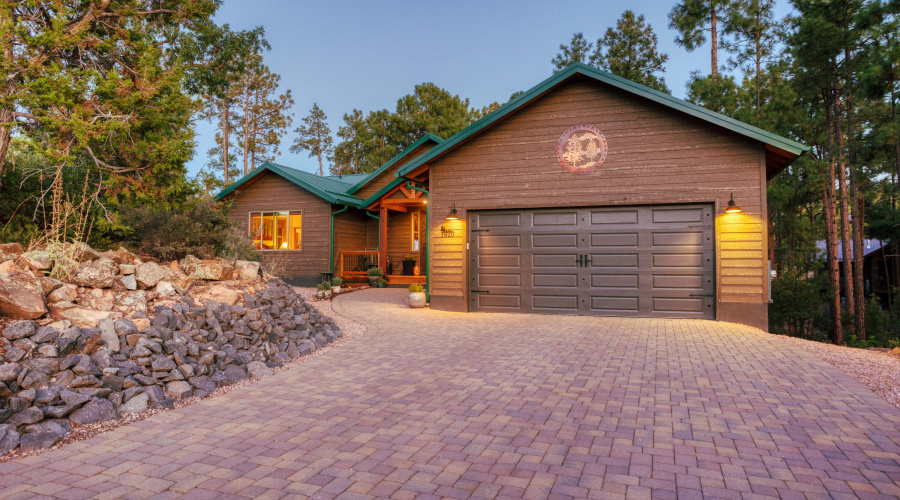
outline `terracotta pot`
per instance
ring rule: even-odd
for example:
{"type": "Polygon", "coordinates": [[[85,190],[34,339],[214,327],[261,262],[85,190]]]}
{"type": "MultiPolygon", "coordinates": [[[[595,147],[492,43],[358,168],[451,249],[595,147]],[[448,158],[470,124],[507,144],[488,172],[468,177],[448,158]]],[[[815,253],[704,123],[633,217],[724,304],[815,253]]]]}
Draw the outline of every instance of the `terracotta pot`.
{"type": "Polygon", "coordinates": [[[423,292],[409,292],[409,304],[411,308],[424,308],[426,304],[426,294],[423,292]]]}

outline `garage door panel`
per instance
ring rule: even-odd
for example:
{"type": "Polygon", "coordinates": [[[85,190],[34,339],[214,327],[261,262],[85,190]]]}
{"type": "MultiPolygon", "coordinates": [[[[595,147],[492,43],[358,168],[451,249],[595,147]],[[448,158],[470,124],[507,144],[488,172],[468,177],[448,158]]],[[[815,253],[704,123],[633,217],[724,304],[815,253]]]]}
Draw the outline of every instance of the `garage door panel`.
{"type": "MultiPolygon", "coordinates": [[[[487,232],[470,232],[470,251],[474,252],[471,285],[489,293],[471,293],[473,310],[620,316],[714,318],[714,226],[711,205],[685,205],[681,206],[554,209],[509,212],[515,217],[490,217],[485,222],[494,226],[487,232]]],[[[504,214],[500,211],[483,214],[475,212],[469,227],[485,227],[479,218],[504,214]]]]}
{"type": "Polygon", "coordinates": [[[577,256],[573,253],[569,254],[531,254],[532,267],[536,269],[539,268],[577,268],[577,256]]]}
{"type": "Polygon", "coordinates": [[[638,247],[639,238],[637,232],[625,233],[590,233],[590,248],[605,248],[610,247],[614,248],[623,247],[638,247]]]}
{"type": "Polygon", "coordinates": [[[689,208],[685,208],[669,209],[665,208],[655,209],[651,209],[652,219],[652,223],[699,223],[703,222],[703,209],[700,207],[693,207],[689,208]]]}
{"type": "Polygon", "coordinates": [[[590,221],[591,225],[622,224],[638,224],[638,210],[634,209],[625,209],[627,210],[603,211],[591,211],[590,216],[590,221]]]}
{"type": "Polygon", "coordinates": [[[518,294],[493,294],[479,293],[475,295],[475,301],[479,308],[492,308],[515,309],[513,310],[521,309],[522,303],[522,297],[518,294]]]}
{"type": "Polygon", "coordinates": [[[592,274],[590,277],[590,288],[635,289],[639,288],[639,274],[592,274]]]}
{"type": "Polygon", "coordinates": [[[496,274],[490,273],[479,273],[477,280],[477,285],[480,287],[520,287],[522,283],[521,275],[517,273],[496,274]]]}
{"type": "Polygon", "coordinates": [[[537,294],[532,295],[532,309],[535,311],[547,311],[551,310],[573,314],[577,313],[579,308],[578,305],[579,296],[576,294],[567,295],[547,294],[545,295],[537,294]]]}
{"type": "Polygon", "coordinates": [[[578,274],[538,274],[536,273],[532,275],[532,287],[563,288],[578,288],[578,274]]]}
{"type": "Polygon", "coordinates": [[[589,266],[593,271],[599,268],[639,268],[639,253],[608,253],[610,254],[590,253],[591,262],[589,266]]]}
{"type": "Polygon", "coordinates": [[[590,298],[590,310],[607,314],[634,314],[640,312],[640,297],[604,296],[592,295],[590,298]]]}
{"type": "Polygon", "coordinates": [[[662,313],[670,312],[679,313],[702,313],[703,309],[703,298],[689,298],[653,297],[652,302],[653,308],[653,312],[662,313]]]}
{"type": "Polygon", "coordinates": [[[689,274],[679,275],[665,274],[663,275],[657,274],[652,275],[652,285],[654,289],[680,289],[703,290],[704,278],[702,274],[689,274]]]}
{"type": "Polygon", "coordinates": [[[476,260],[477,267],[482,268],[502,267],[503,268],[517,268],[521,267],[522,262],[520,254],[478,254],[476,260]]]}
{"type": "Polygon", "coordinates": [[[693,247],[702,248],[703,242],[703,235],[702,231],[684,231],[680,232],[653,232],[651,235],[653,247],[666,247],[670,246],[683,247],[693,247]]]}
{"type": "Polygon", "coordinates": [[[652,268],[670,268],[695,269],[703,271],[704,257],[703,253],[669,253],[653,252],[651,260],[652,268]]]}
{"type": "Polygon", "coordinates": [[[561,212],[539,213],[532,214],[532,226],[536,228],[547,226],[553,228],[567,226],[577,226],[578,222],[577,218],[578,216],[577,211],[572,211],[568,212],[561,212]]]}
{"type": "Polygon", "coordinates": [[[510,235],[487,234],[477,236],[478,249],[490,249],[501,248],[505,249],[512,248],[521,248],[521,235],[510,235]]]}
{"type": "Polygon", "coordinates": [[[541,248],[565,248],[576,249],[578,246],[578,235],[573,233],[574,234],[532,234],[532,248],[536,249],[541,248]]]}
{"type": "Polygon", "coordinates": [[[494,213],[492,214],[479,214],[477,228],[498,228],[519,227],[521,224],[521,213],[494,213]]]}

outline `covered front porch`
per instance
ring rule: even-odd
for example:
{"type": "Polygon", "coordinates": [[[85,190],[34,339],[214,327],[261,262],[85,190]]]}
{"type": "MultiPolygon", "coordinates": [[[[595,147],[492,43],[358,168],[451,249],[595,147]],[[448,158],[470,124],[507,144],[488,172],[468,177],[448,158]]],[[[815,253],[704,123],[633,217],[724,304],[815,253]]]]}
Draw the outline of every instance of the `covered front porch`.
{"type": "MultiPolygon", "coordinates": [[[[361,251],[339,251],[336,260],[335,275],[343,277],[364,276],[368,276],[368,270],[376,267],[380,267],[381,252],[377,250],[365,250],[361,251]]],[[[392,270],[384,276],[388,279],[388,285],[426,284],[426,274],[420,267],[420,275],[415,275],[414,269],[411,275],[404,275],[402,266],[399,273],[388,260],[386,267],[392,270]]]]}

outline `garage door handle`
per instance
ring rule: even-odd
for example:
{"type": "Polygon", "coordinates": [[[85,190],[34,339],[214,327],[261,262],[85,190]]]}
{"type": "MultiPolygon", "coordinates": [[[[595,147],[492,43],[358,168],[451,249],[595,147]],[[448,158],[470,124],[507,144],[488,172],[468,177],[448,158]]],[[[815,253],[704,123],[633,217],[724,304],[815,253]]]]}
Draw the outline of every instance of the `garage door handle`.
{"type": "Polygon", "coordinates": [[[488,290],[471,290],[471,293],[490,293],[490,291],[488,290]]]}

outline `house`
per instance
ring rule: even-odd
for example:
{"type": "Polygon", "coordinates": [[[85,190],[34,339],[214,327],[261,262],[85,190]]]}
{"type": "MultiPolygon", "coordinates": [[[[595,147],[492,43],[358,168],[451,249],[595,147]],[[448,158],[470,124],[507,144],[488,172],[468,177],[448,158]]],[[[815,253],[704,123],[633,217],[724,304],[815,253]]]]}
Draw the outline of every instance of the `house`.
{"type": "Polygon", "coordinates": [[[544,81],[446,140],[426,135],[368,177],[320,177],[267,163],[218,195],[235,203],[230,213],[257,240],[265,259],[281,258],[288,262],[286,274],[312,283],[324,272],[359,273],[377,263],[391,275],[399,274],[398,259],[415,258],[421,275],[404,277],[401,282],[425,281],[432,308],[453,311],[479,311],[718,319],[767,329],[768,287],[766,221],[766,182],[809,148],[798,143],[577,62],[544,81]]]}
{"type": "MultiPolygon", "coordinates": [[[[889,303],[889,281],[897,282],[896,276],[889,280],[890,275],[895,273],[896,259],[887,259],[891,254],[886,255],[884,242],[876,239],[865,239],[863,246],[863,273],[864,293],[867,297],[873,294],[877,296],[881,304],[886,307],[889,303]]],[[[842,241],[839,240],[837,249],[840,278],[840,292],[843,302],[845,295],[844,271],[845,267],[842,241]]],[[[816,246],[822,255],[826,255],[826,241],[821,240],[816,242],[816,246]]],[[[853,240],[851,240],[850,247],[851,259],[855,260],[853,240]]]]}

